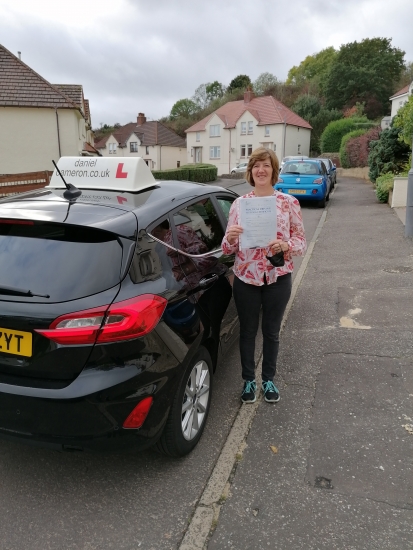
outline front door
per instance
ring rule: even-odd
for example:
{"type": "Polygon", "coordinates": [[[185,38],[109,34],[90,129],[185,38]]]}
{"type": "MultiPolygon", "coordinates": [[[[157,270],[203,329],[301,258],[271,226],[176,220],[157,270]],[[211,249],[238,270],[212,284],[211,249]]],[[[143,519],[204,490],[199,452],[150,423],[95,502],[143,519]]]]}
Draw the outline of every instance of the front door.
{"type": "Polygon", "coordinates": [[[201,163],[202,161],[202,156],[201,154],[202,150],[199,146],[198,148],[195,148],[195,163],[201,163]]]}

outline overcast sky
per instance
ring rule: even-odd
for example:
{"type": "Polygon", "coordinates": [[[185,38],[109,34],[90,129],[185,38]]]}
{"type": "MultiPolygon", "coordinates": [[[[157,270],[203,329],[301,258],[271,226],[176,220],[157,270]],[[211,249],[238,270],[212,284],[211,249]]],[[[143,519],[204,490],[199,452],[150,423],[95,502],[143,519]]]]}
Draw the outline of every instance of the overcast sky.
{"type": "Polygon", "coordinates": [[[384,37],[392,39],[392,45],[405,51],[405,61],[413,61],[413,9],[412,0],[277,0],[51,0],[0,0],[0,43],[16,55],[19,50],[23,61],[51,83],[83,84],[85,98],[89,99],[93,128],[99,127],[101,123],[125,123],[135,121],[138,112],[143,112],[149,120],[168,115],[172,106],[177,100],[191,96],[200,84],[217,80],[226,86],[237,74],[247,74],[253,82],[262,72],[268,72],[285,81],[289,69],[311,55],[329,46],[339,49],[342,44],[367,38],[384,37]]]}

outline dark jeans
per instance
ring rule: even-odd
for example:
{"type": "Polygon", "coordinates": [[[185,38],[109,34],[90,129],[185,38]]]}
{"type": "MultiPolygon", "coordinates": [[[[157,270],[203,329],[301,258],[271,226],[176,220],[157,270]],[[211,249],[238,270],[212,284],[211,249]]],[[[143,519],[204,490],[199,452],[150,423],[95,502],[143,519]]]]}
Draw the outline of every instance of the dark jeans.
{"type": "Polygon", "coordinates": [[[234,298],[238,313],[240,324],[240,349],[243,380],[255,380],[255,341],[259,323],[260,310],[262,306],[263,359],[262,364],[262,377],[263,381],[273,380],[276,370],[276,366],[279,344],[279,333],[285,309],[291,294],[292,282],[291,273],[279,277],[274,284],[258,286],[246,283],[235,277],[233,287],[234,298]]]}

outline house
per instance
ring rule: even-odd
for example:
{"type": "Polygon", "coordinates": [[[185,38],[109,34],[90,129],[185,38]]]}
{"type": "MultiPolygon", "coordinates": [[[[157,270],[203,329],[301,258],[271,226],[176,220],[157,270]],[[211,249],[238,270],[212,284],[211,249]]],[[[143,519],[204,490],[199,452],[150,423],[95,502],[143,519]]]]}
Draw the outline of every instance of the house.
{"type": "Polygon", "coordinates": [[[263,146],[274,150],[280,159],[287,155],[309,155],[311,131],[311,125],[272,96],[255,97],[251,90],[246,90],[243,100],[228,102],[212,113],[186,130],[187,136],[187,163],[207,162],[217,166],[219,175],[229,173],[234,166],[243,161],[247,160],[255,148],[263,146]]]}
{"type": "Polygon", "coordinates": [[[89,104],[83,97],[82,85],[55,85],[51,84],[0,44],[0,174],[13,174],[54,169],[52,160],[57,161],[62,156],[87,156],[99,154],[93,145],[89,104]]]}
{"type": "Polygon", "coordinates": [[[105,137],[94,145],[100,152],[102,156],[110,156],[114,155],[123,156],[131,156],[142,157],[152,170],[161,170],[175,168],[186,162],[186,141],[161,123],[157,121],[147,121],[144,113],[139,113],[136,122],[129,123],[121,127],[111,134],[105,137]]]}
{"type": "Polygon", "coordinates": [[[386,116],[382,118],[381,125],[382,129],[385,129],[389,127],[392,120],[397,113],[400,108],[407,102],[409,97],[413,92],[413,82],[411,82],[393,95],[389,98],[391,102],[391,112],[390,116],[386,116]]]}

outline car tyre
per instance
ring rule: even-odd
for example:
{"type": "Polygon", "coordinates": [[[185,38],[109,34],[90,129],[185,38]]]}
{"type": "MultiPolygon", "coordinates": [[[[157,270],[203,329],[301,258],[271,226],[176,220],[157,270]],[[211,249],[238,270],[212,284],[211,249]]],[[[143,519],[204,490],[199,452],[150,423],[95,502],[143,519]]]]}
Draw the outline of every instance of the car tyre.
{"type": "Polygon", "coordinates": [[[326,198],[325,196],[322,200],[318,201],[318,206],[321,208],[325,208],[326,204],[326,198]]]}
{"type": "Polygon", "coordinates": [[[179,387],[177,391],[163,432],[156,445],[156,449],[163,454],[174,457],[180,457],[186,455],[194,449],[201,437],[208,417],[212,395],[213,374],[212,361],[210,355],[206,349],[201,347],[192,359],[186,368],[179,387]]]}

